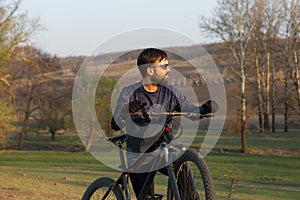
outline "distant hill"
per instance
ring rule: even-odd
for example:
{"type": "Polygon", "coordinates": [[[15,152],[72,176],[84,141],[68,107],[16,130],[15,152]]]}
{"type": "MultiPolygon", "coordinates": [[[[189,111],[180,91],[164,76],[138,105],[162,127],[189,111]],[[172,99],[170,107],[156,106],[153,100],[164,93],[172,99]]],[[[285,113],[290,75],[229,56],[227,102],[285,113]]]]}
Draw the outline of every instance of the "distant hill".
{"type": "MultiPolygon", "coordinates": [[[[171,81],[169,83],[181,87],[189,83],[193,87],[198,97],[198,101],[201,103],[210,97],[207,89],[206,84],[216,85],[220,84],[224,84],[226,90],[227,100],[227,108],[230,112],[230,118],[234,115],[239,105],[239,81],[238,77],[233,70],[236,66],[233,56],[223,43],[213,43],[213,44],[186,46],[180,47],[173,47],[165,48],[168,52],[170,66],[181,74],[182,76],[171,81]],[[209,66],[206,62],[210,57],[217,67],[221,75],[222,80],[215,78],[216,71],[212,69],[211,61],[209,66]],[[202,74],[195,70],[195,66],[190,63],[196,63],[200,65],[202,70],[209,76],[209,79],[202,74]],[[205,54],[210,56],[204,56],[205,54]]],[[[106,67],[103,76],[117,80],[130,70],[136,68],[136,59],[141,50],[134,50],[136,51],[124,52],[119,52],[103,54],[91,57],[68,57],[60,58],[60,63],[63,69],[59,74],[60,79],[75,79],[77,71],[83,62],[88,60],[88,62],[84,62],[90,74],[96,74],[97,70],[106,67]]],[[[257,109],[257,94],[255,68],[250,66],[246,69],[248,74],[247,81],[247,89],[246,91],[249,115],[256,117],[257,109]]],[[[276,111],[280,116],[283,111],[283,104],[279,103],[284,86],[283,77],[284,79],[284,66],[280,66],[276,65],[276,87],[278,105],[276,111]]]]}
{"type": "MultiPolygon", "coordinates": [[[[224,80],[210,80],[211,83],[220,83],[221,81],[224,83],[234,83],[238,82],[238,78],[232,69],[237,67],[236,66],[233,56],[224,43],[213,43],[211,44],[164,48],[169,52],[169,62],[172,67],[180,72],[187,80],[192,85],[205,85],[204,77],[194,70],[194,66],[189,62],[198,63],[204,62],[201,67],[207,74],[211,70],[211,66],[205,66],[205,61],[197,62],[197,60],[202,59],[206,54],[206,59],[210,56],[217,67],[224,80]]],[[[108,53],[90,57],[88,57],[89,62],[85,62],[92,74],[95,70],[99,70],[100,67],[106,67],[105,76],[117,80],[125,73],[136,66],[136,59],[141,50],[136,50],[127,52],[126,51],[120,52],[108,53]]],[[[79,57],[68,57],[60,58],[60,62],[63,69],[70,70],[74,76],[75,76],[78,69],[82,63],[87,57],[81,56],[79,57]]],[[[276,66],[276,76],[277,80],[283,80],[284,71],[281,66],[276,66]]],[[[185,82],[179,79],[177,84],[183,83],[185,82]]],[[[255,76],[255,73],[250,76],[255,76]]],[[[254,82],[255,79],[251,78],[254,82]]]]}
{"type": "MultiPolygon", "coordinates": [[[[198,74],[192,71],[193,66],[185,61],[188,60],[192,61],[194,59],[199,58],[208,53],[212,58],[216,64],[220,71],[223,77],[226,82],[231,82],[236,78],[228,71],[231,71],[225,67],[232,64],[233,66],[233,61],[232,57],[226,49],[224,44],[216,43],[215,44],[203,45],[204,46],[198,45],[179,47],[175,47],[165,48],[169,52],[177,52],[174,54],[169,55],[170,64],[175,68],[179,70],[188,80],[192,84],[203,84],[203,80],[201,81],[196,81],[196,79],[201,78],[193,75],[198,74]]],[[[93,60],[93,64],[90,64],[92,69],[103,65],[110,65],[106,71],[105,76],[117,79],[123,74],[130,69],[136,66],[136,61],[137,57],[141,50],[134,50],[136,51],[110,53],[89,57],[89,60],[93,60]]],[[[86,57],[80,56],[82,57],[68,57],[60,58],[60,63],[63,69],[68,69],[74,72],[74,75],[86,57]]]]}

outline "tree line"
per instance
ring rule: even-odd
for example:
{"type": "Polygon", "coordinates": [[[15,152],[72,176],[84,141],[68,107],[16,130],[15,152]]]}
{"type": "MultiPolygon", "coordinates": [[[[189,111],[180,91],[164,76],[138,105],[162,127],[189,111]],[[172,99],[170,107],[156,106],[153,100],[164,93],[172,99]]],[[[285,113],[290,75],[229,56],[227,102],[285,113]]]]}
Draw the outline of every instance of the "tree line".
{"type": "MultiPolygon", "coordinates": [[[[236,107],[238,119],[236,123],[240,133],[243,152],[249,152],[246,140],[247,126],[249,119],[250,106],[254,107],[258,121],[258,127],[261,132],[269,134],[276,131],[276,116],[282,114],[284,118],[284,131],[288,131],[289,117],[300,117],[300,92],[298,63],[299,47],[299,0],[220,0],[211,18],[202,17],[200,21],[200,28],[209,35],[219,38],[222,43],[226,45],[235,61],[233,65],[228,67],[240,83],[239,94],[240,107],[236,107]],[[251,102],[247,96],[247,92],[254,88],[255,103],[251,102]],[[274,75],[283,70],[283,82],[274,75]],[[279,95],[278,91],[285,91],[279,95]]],[[[74,129],[71,106],[72,102],[72,88],[74,79],[65,80],[57,78],[63,71],[60,58],[50,55],[35,47],[31,39],[41,28],[38,19],[29,19],[27,14],[18,12],[20,1],[13,1],[8,3],[0,2],[0,148],[4,148],[10,133],[18,133],[18,148],[23,148],[26,135],[33,131],[48,130],[53,141],[58,131],[62,129],[74,129]]],[[[96,92],[97,99],[96,106],[97,117],[107,134],[111,134],[108,120],[111,116],[111,109],[108,103],[115,81],[102,78],[96,92]]],[[[93,137],[95,131],[87,128],[89,138],[93,137]]],[[[78,69],[80,63],[76,63],[74,70],[78,69]]],[[[90,139],[85,146],[89,147],[90,139]]],[[[85,58],[80,58],[80,62],[85,58]]]]}
{"type": "Polygon", "coordinates": [[[0,149],[7,145],[8,137],[11,132],[18,133],[18,142],[17,147],[21,149],[24,147],[24,140],[29,131],[34,131],[42,129],[47,130],[51,133],[51,138],[54,140],[57,131],[64,128],[70,124],[67,119],[71,114],[71,92],[72,82],[61,81],[54,78],[55,77],[53,71],[58,71],[62,68],[59,63],[59,59],[55,56],[50,55],[35,47],[31,40],[34,35],[41,29],[38,19],[30,19],[26,13],[19,12],[19,6],[21,1],[11,1],[9,2],[1,1],[0,6],[0,103],[0,149]]]}
{"type": "Polygon", "coordinates": [[[241,135],[242,150],[247,154],[248,150],[246,139],[247,121],[248,123],[247,112],[249,104],[246,94],[248,88],[255,87],[256,91],[255,95],[257,99],[256,105],[260,131],[268,134],[275,131],[276,115],[283,113],[284,119],[284,131],[288,132],[289,117],[293,112],[293,116],[299,118],[300,98],[300,76],[298,67],[299,53],[299,37],[300,9],[299,0],[220,0],[211,17],[202,17],[199,23],[200,29],[224,42],[234,58],[235,65],[231,66],[231,70],[238,78],[240,84],[239,95],[240,106],[238,107],[239,113],[239,131],[241,135]],[[275,73],[281,69],[284,69],[284,79],[283,83],[276,80],[275,73]],[[279,87],[283,87],[284,94],[278,94],[279,87]],[[283,101],[283,105],[279,104],[279,96],[283,101]]]}
{"type": "MultiPolygon", "coordinates": [[[[34,132],[49,132],[51,140],[55,140],[56,134],[61,130],[75,131],[75,127],[72,114],[72,93],[74,81],[74,77],[63,78],[64,69],[61,64],[67,59],[62,60],[56,56],[51,55],[36,47],[32,41],[33,36],[41,30],[41,26],[38,19],[30,19],[26,13],[21,13],[19,7],[21,0],[9,2],[0,1],[0,149],[6,148],[8,144],[11,133],[16,133],[18,143],[13,145],[22,150],[24,147],[27,135],[34,132]]],[[[96,91],[96,113],[101,125],[108,135],[111,134],[110,125],[109,121],[112,115],[109,101],[115,81],[106,78],[102,78],[96,91]]],[[[67,66],[68,70],[75,74],[84,58],[80,56],[72,66],[67,66]]],[[[87,125],[87,131],[90,139],[96,133],[87,125]]],[[[92,140],[88,140],[88,144],[85,144],[87,151],[92,140]]],[[[88,83],[84,87],[89,87],[88,83]]],[[[89,106],[84,105],[87,109],[89,106]]]]}

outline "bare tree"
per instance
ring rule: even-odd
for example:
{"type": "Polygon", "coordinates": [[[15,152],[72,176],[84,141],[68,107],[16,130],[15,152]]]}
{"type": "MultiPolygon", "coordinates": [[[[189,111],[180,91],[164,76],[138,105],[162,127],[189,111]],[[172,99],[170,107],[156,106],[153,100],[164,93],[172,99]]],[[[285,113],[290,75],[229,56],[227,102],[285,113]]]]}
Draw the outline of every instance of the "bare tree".
{"type": "Polygon", "coordinates": [[[38,115],[34,117],[39,124],[41,128],[47,128],[51,134],[51,138],[53,142],[55,140],[55,136],[57,131],[65,128],[64,120],[66,116],[71,113],[71,101],[72,85],[64,83],[65,82],[58,80],[52,79],[47,82],[43,83],[39,88],[39,94],[38,98],[37,103],[39,107],[38,111],[38,115]]]}
{"type": "Polygon", "coordinates": [[[12,61],[16,56],[14,49],[20,45],[28,43],[30,38],[36,31],[40,29],[39,19],[28,19],[27,14],[19,12],[19,7],[21,0],[15,1],[9,1],[9,4],[2,0],[0,3],[0,81],[4,82],[8,86],[8,78],[10,77],[8,73],[12,61]]]}
{"type": "Polygon", "coordinates": [[[48,77],[45,73],[48,68],[47,63],[44,62],[41,55],[41,51],[37,49],[30,46],[24,46],[26,47],[21,47],[16,50],[18,55],[20,56],[20,60],[15,61],[13,70],[11,72],[14,76],[14,80],[13,84],[14,92],[16,100],[16,111],[20,114],[21,118],[20,125],[21,129],[19,133],[19,142],[18,147],[22,150],[24,143],[24,138],[28,131],[30,119],[34,113],[39,109],[39,105],[36,103],[39,96],[38,89],[39,85],[43,82],[47,81],[48,77]]]}
{"type": "Polygon", "coordinates": [[[200,23],[200,28],[204,31],[220,38],[225,42],[233,55],[235,60],[236,66],[234,72],[238,75],[240,83],[240,117],[241,125],[240,129],[241,135],[241,140],[242,150],[244,153],[248,153],[248,148],[246,138],[247,121],[246,116],[246,112],[247,106],[245,92],[246,94],[246,79],[247,57],[249,53],[249,44],[254,28],[255,12],[253,12],[257,2],[248,0],[220,0],[217,7],[214,11],[213,16],[210,20],[203,17],[200,23]]]}
{"type": "Polygon", "coordinates": [[[1,90],[0,99],[2,106],[6,105],[10,107],[7,110],[7,115],[2,115],[0,120],[3,122],[7,121],[6,128],[4,128],[11,131],[12,127],[8,129],[8,125],[13,126],[10,120],[16,118],[13,113],[15,113],[14,108],[14,98],[12,81],[14,76],[10,72],[12,65],[13,61],[16,57],[16,51],[13,51],[20,45],[29,42],[29,38],[38,30],[39,25],[38,20],[29,20],[26,13],[21,13],[19,7],[21,0],[15,1],[0,1],[0,86],[1,90]],[[4,102],[9,102],[7,104],[4,102]]]}
{"type": "Polygon", "coordinates": [[[43,54],[40,58],[43,64],[46,64],[48,69],[44,75],[44,78],[46,75],[47,78],[39,84],[36,92],[38,95],[35,101],[38,108],[36,115],[31,116],[38,122],[39,128],[46,128],[51,134],[51,139],[55,141],[55,136],[57,131],[65,128],[65,117],[71,113],[71,97],[73,82],[68,80],[60,79],[59,74],[61,67],[59,60],[56,56],[52,56],[47,54],[43,54]]]}
{"type": "Polygon", "coordinates": [[[296,90],[299,105],[300,94],[299,83],[298,61],[297,48],[297,42],[299,35],[299,17],[300,13],[299,4],[299,0],[282,0],[284,19],[283,23],[282,23],[280,28],[281,34],[284,38],[278,46],[279,48],[277,52],[283,63],[285,67],[285,78],[284,83],[285,87],[284,91],[284,131],[287,132],[288,130],[288,122],[290,102],[290,93],[293,89],[290,85],[291,76],[293,79],[296,90]]]}
{"type": "MultiPolygon", "coordinates": [[[[14,65],[15,61],[20,55],[20,51],[15,50],[21,45],[25,45],[29,43],[30,39],[37,30],[39,30],[40,26],[38,22],[38,19],[34,20],[28,18],[27,14],[20,11],[19,7],[21,0],[15,0],[11,1],[0,1],[0,86],[1,88],[0,101],[10,102],[4,105],[10,105],[11,109],[8,113],[14,113],[15,98],[13,92],[14,88],[13,84],[14,76],[11,72],[11,69],[14,65]]],[[[8,120],[13,118],[13,116],[3,115],[3,117],[6,116],[8,120]]],[[[4,119],[0,119],[1,121],[5,121],[4,119]]]]}
{"type": "Polygon", "coordinates": [[[300,78],[298,62],[299,58],[298,52],[299,48],[299,43],[300,23],[300,7],[299,0],[295,0],[291,2],[290,9],[290,35],[292,42],[292,47],[291,45],[292,53],[292,60],[293,68],[292,77],[295,87],[297,96],[298,106],[300,106],[300,78]]]}
{"type": "Polygon", "coordinates": [[[274,61],[276,57],[275,52],[280,25],[282,21],[282,11],[281,9],[282,5],[280,1],[266,0],[258,0],[256,6],[255,11],[256,9],[255,29],[253,32],[253,40],[252,44],[253,48],[253,53],[255,58],[255,62],[257,78],[258,96],[259,102],[258,106],[259,114],[260,129],[262,132],[269,133],[270,131],[270,122],[269,118],[270,112],[270,103],[272,110],[272,131],[275,132],[275,99],[274,101],[275,93],[275,70],[274,61]]]}
{"type": "Polygon", "coordinates": [[[272,132],[275,132],[275,113],[276,108],[275,101],[276,81],[275,77],[276,69],[275,63],[284,63],[283,64],[285,71],[285,78],[284,83],[285,87],[284,91],[284,121],[285,131],[288,131],[288,121],[291,93],[295,88],[299,102],[300,89],[298,87],[299,78],[298,65],[298,57],[297,53],[299,50],[297,41],[299,34],[299,0],[292,0],[294,1],[284,0],[277,1],[271,0],[258,0],[258,5],[257,9],[258,13],[255,25],[255,29],[253,38],[255,50],[253,52],[256,58],[257,76],[258,80],[257,82],[259,90],[259,110],[262,110],[259,114],[259,119],[263,119],[263,123],[260,121],[260,127],[263,132],[269,133],[269,122],[270,108],[271,106],[272,122],[272,132]],[[291,85],[292,81],[294,84],[294,89],[291,85]],[[278,62],[278,56],[282,62],[278,62]]]}

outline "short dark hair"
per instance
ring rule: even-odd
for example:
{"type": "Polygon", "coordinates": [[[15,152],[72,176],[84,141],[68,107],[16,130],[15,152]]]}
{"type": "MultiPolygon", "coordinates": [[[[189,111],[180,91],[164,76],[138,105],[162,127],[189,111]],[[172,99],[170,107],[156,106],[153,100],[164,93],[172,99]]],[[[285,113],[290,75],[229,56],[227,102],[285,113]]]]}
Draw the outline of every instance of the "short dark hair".
{"type": "Polygon", "coordinates": [[[148,49],[144,49],[139,55],[137,61],[137,65],[139,69],[142,76],[145,77],[146,75],[146,69],[149,67],[145,64],[150,64],[154,63],[158,60],[159,62],[165,59],[167,59],[167,53],[164,51],[160,49],[152,48],[146,48],[148,49]]]}

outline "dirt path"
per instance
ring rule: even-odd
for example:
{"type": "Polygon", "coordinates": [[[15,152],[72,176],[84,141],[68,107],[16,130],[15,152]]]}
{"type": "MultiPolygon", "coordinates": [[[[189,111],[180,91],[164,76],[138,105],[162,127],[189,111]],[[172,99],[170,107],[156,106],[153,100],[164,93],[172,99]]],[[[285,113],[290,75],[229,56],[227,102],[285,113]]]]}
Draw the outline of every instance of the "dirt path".
{"type": "Polygon", "coordinates": [[[64,168],[31,168],[11,166],[0,166],[0,200],[52,200],[75,199],[81,199],[81,197],[88,184],[97,176],[97,171],[89,170],[74,169],[64,168]],[[90,176],[86,176],[87,173],[90,176]]]}
{"type": "Polygon", "coordinates": [[[10,166],[0,166],[0,170],[12,170],[16,171],[17,170],[21,171],[24,170],[29,171],[27,170],[34,171],[46,171],[65,172],[80,172],[89,173],[93,173],[98,174],[96,173],[103,174],[114,174],[117,172],[115,171],[102,171],[96,170],[84,169],[68,167],[60,167],[42,168],[31,168],[33,167],[28,168],[24,167],[10,166]]]}
{"type": "MultiPolygon", "coordinates": [[[[59,168],[61,167],[53,168],[28,168],[24,167],[8,166],[0,166],[0,170],[3,171],[17,171],[13,174],[16,175],[20,180],[20,177],[26,178],[26,175],[20,172],[21,171],[40,171],[47,172],[54,171],[59,173],[60,172],[67,172],[65,173],[72,172],[78,172],[95,174],[99,174],[99,176],[103,174],[109,175],[110,174],[114,174],[117,172],[111,171],[106,171],[90,170],[86,169],[70,168],[59,168]]],[[[274,189],[286,191],[300,191],[300,187],[292,186],[273,185],[269,184],[253,184],[241,183],[242,182],[235,184],[235,186],[266,189],[274,189]]],[[[0,199],[4,199],[2,198],[1,197],[1,190],[5,189],[11,193],[14,193],[13,188],[8,188],[10,187],[3,188],[3,185],[1,189],[0,187],[0,199]]],[[[226,185],[230,185],[230,183],[228,182],[215,180],[214,182],[217,184],[226,185]]],[[[37,175],[36,179],[42,178],[44,177],[38,177],[37,175]]],[[[56,184],[55,182],[54,185],[56,184]]]]}
{"type": "MultiPolygon", "coordinates": [[[[245,187],[255,188],[266,189],[273,189],[287,191],[299,191],[300,193],[300,187],[292,186],[273,185],[269,184],[252,184],[242,183],[238,183],[234,185],[236,186],[245,187]]],[[[227,185],[227,187],[231,183],[222,181],[214,180],[214,181],[216,184],[227,185]]]]}

